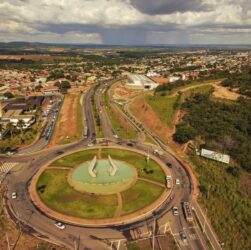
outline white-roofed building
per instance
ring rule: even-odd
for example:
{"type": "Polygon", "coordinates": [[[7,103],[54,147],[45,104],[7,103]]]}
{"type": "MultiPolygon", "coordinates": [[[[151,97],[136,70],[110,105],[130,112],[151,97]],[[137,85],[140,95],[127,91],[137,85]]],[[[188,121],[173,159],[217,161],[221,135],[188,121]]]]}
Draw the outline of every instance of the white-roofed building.
{"type": "Polygon", "coordinates": [[[149,78],[144,75],[136,74],[129,74],[128,77],[128,82],[125,86],[137,89],[145,89],[150,90],[155,89],[158,85],[158,84],[149,78]]]}

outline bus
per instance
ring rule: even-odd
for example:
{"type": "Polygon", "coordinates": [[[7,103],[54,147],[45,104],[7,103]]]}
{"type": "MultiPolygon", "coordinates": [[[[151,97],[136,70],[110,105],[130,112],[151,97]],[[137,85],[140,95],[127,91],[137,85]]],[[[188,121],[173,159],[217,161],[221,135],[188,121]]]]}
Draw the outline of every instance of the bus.
{"type": "Polygon", "coordinates": [[[186,220],[190,222],[193,221],[193,218],[190,207],[189,202],[183,202],[182,208],[183,208],[184,215],[186,220]]]}
{"type": "Polygon", "coordinates": [[[87,138],[88,136],[88,129],[85,125],[84,130],[84,138],[87,138]]]}

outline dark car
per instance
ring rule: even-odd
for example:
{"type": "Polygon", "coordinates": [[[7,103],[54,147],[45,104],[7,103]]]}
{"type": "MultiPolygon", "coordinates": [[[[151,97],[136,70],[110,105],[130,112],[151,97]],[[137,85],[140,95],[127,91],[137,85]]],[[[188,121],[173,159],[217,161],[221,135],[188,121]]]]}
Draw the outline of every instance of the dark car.
{"type": "Polygon", "coordinates": [[[185,231],[180,231],[180,234],[179,232],[181,240],[183,241],[187,241],[187,238],[184,232],[185,231]]]}
{"type": "Polygon", "coordinates": [[[170,168],[172,168],[172,164],[169,162],[167,162],[166,165],[167,166],[170,168]]]}

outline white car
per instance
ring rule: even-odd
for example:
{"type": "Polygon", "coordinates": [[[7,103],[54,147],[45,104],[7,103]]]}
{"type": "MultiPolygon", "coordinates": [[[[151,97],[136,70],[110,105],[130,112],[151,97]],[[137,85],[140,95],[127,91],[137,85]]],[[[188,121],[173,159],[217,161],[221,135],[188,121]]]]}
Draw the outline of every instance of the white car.
{"type": "Polygon", "coordinates": [[[173,215],[179,215],[179,212],[177,207],[173,207],[172,209],[173,213],[173,215]]]}
{"type": "Polygon", "coordinates": [[[178,179],[176,179],[176,185],[180,185],[180,180],[178,179]]]}
{"type": "Polygon", "coordinates": [[[61,222],[55,222],[55,224],[54,225],[58,228],[63,230],[64,228],[65,230],[65,224],[64,224],[61,222]]]}
{"type": "Polygon", "coordinates": [[[13,192],[11,196],[13,198],[11,199],[16,199],[17,197],[17,193],[15,192],[13,192]]]}
{"type": "Polygon", "coordinates": [[[95,146],[93,145],[95,144],[90,143],[86,146],[91,147],[95,146]]]}

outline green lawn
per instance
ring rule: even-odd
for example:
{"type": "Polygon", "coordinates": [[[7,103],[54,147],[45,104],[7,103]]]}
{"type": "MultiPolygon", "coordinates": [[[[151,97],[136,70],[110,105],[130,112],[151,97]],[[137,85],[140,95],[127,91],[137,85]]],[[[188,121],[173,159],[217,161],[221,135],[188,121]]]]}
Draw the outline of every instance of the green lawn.
{"type": "Polygon", "coordinates": [[[40,177],[37,184],[37,190],[40,197],[45,204],[50,208],[61,213],[72,216],[82,218],[108,218],[113,217],[117,207],[117,196],[115,195],[97,196],[81,193],[77,191],[70,187],[67,181],[68,170],[60,170],[52,169],[50,170],[46,170],[40,177]]]}
{"type": "Polygon", "coordinates": [[[123,209],[123,214],[127,214],[136,211],[145,207],[150,204],[160,196],[163,191],[163,188],[159,186],[139,180],[139,181],[135,182],[137,183],[129,189],[123,192],[122,191],[123,209]]]}
{"type": "Polygon", "coordinates": [[[208,211],[207,214],[211,221],[213,226],[221,240],[225,243],[224,249],[237,249],[235,250],[251,249],[251,202],[250,198],[251,194],[247,187],[243,182],[243,177],[246,173],[243,173],[239,176],[235,176],[228,171],[228,166],[214,161],[206,160],[195,156],[190,158],[196,166],[196,172],[198,173],[201,192],[202,194],[199,201],[206,207],[208,211]]]}
{"type": "Polygon", "coordinates": [[[133,152],[125,150],[115,149],[102,149],[102,158],[104,158],[108,156],[109,153],[114,159],[125,161],[133,166],[137,169],[138,173],[139,176],[142,177],[158,181],[162,183],[165,183],[165,175],[162,169],[161,168],[154,160],[150,159],[148,164],[147,165],[146,158],[146,157],[140,154],[133,152]],[[148,171],[141,171],[145,168],[148,171]]]}
{"type": "Polygon", "coordinates": [[[160,119],[164,122],[170,127],[174,126],[173,125],[173,120],[175,113],[176,109],[175,108],[175,103],[177,102],[178,98],[178,96],[170,97],[158,95],[156,96],[147,96],[146,100],[147,100],[148,103],[152,108],[159,116],[160,119]]]}
{"type": "Polygon", "coordinates": [[[97,154],[97,150],[95,149],[92,149],[88,150],[77,152],[61,158],[57,160],[50,164],[50,166],[54,166],[69,167],[76,167],[76,165],[78,165],[83,162],[93,159],[93,157],[97,154]]]}

